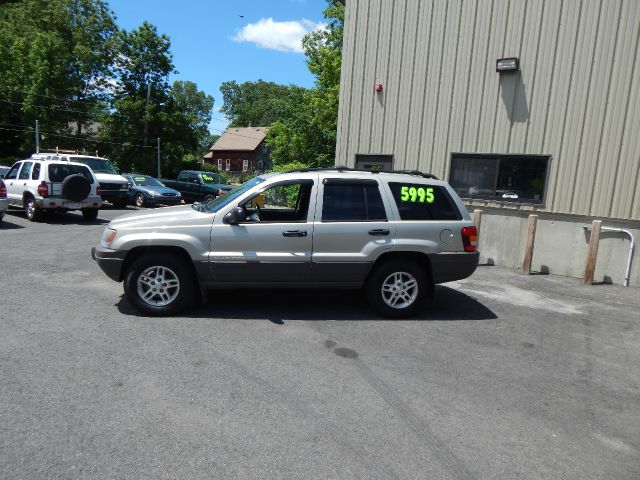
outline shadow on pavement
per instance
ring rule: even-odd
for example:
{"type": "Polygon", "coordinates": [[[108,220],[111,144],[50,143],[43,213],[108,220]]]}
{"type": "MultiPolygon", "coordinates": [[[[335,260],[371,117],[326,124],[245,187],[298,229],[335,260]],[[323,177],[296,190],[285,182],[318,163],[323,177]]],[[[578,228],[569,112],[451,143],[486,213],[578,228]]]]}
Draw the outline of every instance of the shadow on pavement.
{"type": "MultiPolygon", "coordinates": [[[[285,320],[310,321],[333,320],[375,321],[390,320],[380,316],[370,308],[362,291],[357,290],[279,289],[239,289],[235,290],[213,290],[209,292],[208,303],[179,315],[177,317],[194,318],[268,320],[276,324],[284,324],[285,320]]],[[[420,314],[404,321],[445,321],[468,320],[488,320],[498,318],[493,312],[475,299],[459,291],[443,286],[437,286],[435,300],[420,314]]],[[[126,315],[142,316],[128,302],[123,295],[117,305],[119,312],[126,315]]]]}
{"type": "MultiPolygon", "coordinates": [[[[82,214],[74,211],[75,212],[46,212],[40,220],[34,223],[43,224],[61,225],[76,224],[92,225],[101,224],[107,224],[111,220],[102,219],[98,217],[96,220],[88,221],[83,219],[82,214]]],[[[24,211],[20,210],[10,211],[11,216],[21,217],[26,219],[24,211]]],[[[23,226],[18,228],[24,228],[23,226]]]]}
{"type": "Polygon", "coordinates": [[[7,217],[6,215],[0,223],[0,230],[6,230],[21,229],[25,228],[24,226],[20,225],[10,222],[7,221],[7,217]]]}

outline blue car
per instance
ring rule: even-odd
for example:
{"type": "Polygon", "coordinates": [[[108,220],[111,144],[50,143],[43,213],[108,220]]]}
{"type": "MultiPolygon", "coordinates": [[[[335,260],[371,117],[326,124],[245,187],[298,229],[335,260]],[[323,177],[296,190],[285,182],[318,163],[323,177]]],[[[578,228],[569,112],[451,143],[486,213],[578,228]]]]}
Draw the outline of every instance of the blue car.
{"type": "Polygon", "coordinates": [[[179,205],[182,201],[181,193],[171,188],[165,186],[155,178],[146,175],[130,173],[122,175],[128,180],[130,186],[128,196],[129,203],[131,203],[138,207],[165,205],[179,205]]]}

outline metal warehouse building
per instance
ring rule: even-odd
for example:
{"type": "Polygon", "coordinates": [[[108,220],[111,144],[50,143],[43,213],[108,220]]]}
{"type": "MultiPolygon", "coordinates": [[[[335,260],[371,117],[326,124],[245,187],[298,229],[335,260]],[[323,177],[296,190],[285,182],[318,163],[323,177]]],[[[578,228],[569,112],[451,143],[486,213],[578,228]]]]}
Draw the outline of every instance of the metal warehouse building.
{"type": "MultiPolygon", "coordinates": [[[[483,261],[517,268],[521,267],[529,214],[538,215],[532,270],[582,278],[591,234],[585,227],[598,218],[604,227],[623,228],[638,237],[640,233],[640,66],[639,58],[640,0],[346,0],[346,10],[336,164],[374,168],[418,169],[448,180],[471,209],[483,210],[480,246],[483,261]]],[[[631,239],[622,232],[601,232],[595,280],[623,283],[631,239]]],[[[630,285],[640,286],[640,262],[635,254],[630,285]]]]}

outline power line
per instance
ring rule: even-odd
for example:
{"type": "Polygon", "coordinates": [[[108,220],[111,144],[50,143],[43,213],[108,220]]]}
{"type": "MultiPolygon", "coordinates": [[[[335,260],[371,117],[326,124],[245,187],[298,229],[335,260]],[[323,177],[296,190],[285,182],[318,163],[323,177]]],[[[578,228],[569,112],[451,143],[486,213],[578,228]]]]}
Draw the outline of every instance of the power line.
{"type": "MultiPolygon", "coordinates": [[[[74,113],[89,114],[89,112],[79,110],[63,109],[59,108],[40,105],[35,105],[34,103],[33,107],[37,108],[41,108],[49,110],[65,112],[74,113]]],[[[0,102],[5,103],[17,105],[27,105],[27,102],[20,102],[3,99],[0,99],[0,102]]]]}
{"type": "MultiPolygon", "coordinates": [[[[39,133],[42,135],[47,135],[56,137],[72,139],[91,142],[92,143],[101,143],[108,144],[131,147],[152,148],[156,148],[156,146],[125,143],[116,142],[112,142],[89,137],[84,137],[72,136],[64,135],[52,132],[40,131],[39,133]]],[[[0,127],[0,130],[12,131],[16,132],[33,134],[35,130],[8,128],[0,127]]]]}
{"type": "Polygon", "coordinates": [[[60,97],[51,96],[42,94],[34,93],[30,91],[14,88],[9,87],[8,89],[13,91],[18,92],[25,94],[30,95],[46,98],[58,100],[65,102],[80,103],[95,103],[94,100],[75,100],[67,99],[60,97]]]}

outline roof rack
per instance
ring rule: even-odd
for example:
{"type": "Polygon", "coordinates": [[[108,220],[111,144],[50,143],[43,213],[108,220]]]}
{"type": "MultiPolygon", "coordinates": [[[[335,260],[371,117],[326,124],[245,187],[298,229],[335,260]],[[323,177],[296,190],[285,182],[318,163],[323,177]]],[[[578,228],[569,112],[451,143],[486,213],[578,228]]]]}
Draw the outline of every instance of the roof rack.
{"type": "Polygon", "coordinates": [[[424,178],[438,180],[438,177],[432,174],[422,172],[418,170],[371,170],[354,168],[343,166],[337,166],[333,167],[317,167],[294,169],[286,171],[285,173],[302,172],[320,172],[327,171],[350,172],[359,172],[375,174],[384,173],[399,174],[403,174],[419,176],[424,178]]]}

